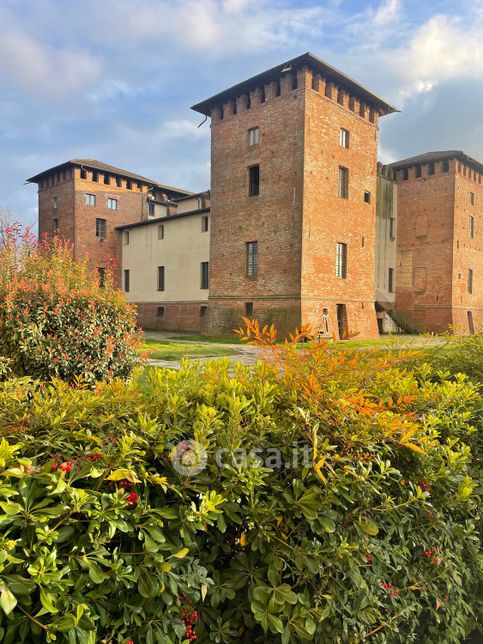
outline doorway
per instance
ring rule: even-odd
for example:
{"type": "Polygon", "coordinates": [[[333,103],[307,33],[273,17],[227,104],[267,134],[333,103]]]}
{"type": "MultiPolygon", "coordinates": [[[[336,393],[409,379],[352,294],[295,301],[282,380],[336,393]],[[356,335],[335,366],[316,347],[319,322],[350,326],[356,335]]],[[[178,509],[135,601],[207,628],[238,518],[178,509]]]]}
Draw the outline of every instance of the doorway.
{"type": "Polygon", "coordinates": [[[349,335],[348,328],[347,312],[345,304],[337,304],[337,318],[339,338],[341,340],[347,339],[349,335]]]}

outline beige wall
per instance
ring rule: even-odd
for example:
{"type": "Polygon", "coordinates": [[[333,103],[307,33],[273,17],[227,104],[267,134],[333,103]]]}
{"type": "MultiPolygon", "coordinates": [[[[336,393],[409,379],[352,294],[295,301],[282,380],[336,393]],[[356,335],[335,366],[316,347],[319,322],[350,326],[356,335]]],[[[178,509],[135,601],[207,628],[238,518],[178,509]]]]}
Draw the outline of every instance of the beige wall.
{"type": "Polygon", "coordinates": [[[395,182],[386,177],[379,174],[377,180],[376,235],[376,287],[375,300],[383,303],[394,303],[395,299],[396,267],[396,241],[397,219],[397,187],[395,182]],[[389,268],[394,268],[393,293],[388,292],[389,280],[389,268]],[[391,238],[391,218],[395,219],[393,224],[393,238],[391,238]]]}
{"type": "Polygon", "coordinates": [[[193,196],[193,197],[188,198],[175,202],[177,203],[176,214],[179,214],[196,210],[200,208],[200,199],[193,196]]]}
{"type": "Polygon", "coordinates": [[[164,227],[164,239],[158,239],[159,223],[152,223],[129,229],[129,244],[123,232],[122,259],[122,270],[130,270],[130,291],[126,296],[130,302],[182,302],[203,301],[208,299],[208,289],[201,289],[201,262],[209,262],[209,232],[202,232],[201,218],[210,214],[206,211],[195,215],[179,218],[165,218],[162,223],[164,227]],[[158,266],[165,266],[165,291],[158,291],[158,266]]]}

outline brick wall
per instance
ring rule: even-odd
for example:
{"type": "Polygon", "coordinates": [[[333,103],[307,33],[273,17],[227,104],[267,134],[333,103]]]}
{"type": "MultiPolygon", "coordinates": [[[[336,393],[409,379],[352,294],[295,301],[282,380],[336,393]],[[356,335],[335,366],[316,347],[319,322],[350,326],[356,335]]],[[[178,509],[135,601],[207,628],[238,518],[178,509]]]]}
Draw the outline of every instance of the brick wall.
{"type": "Polygon", "coordinates": [[[144,329],[149,330],[164,330],[169,331],[200,332],[202,320],[200,308],[207,305],[206,301],[202,302],[166,303],[161,304],[157,303],[136,303],[138,324],[144,329]],[[163,314],[159,315],[162,308],[163,314]]]}

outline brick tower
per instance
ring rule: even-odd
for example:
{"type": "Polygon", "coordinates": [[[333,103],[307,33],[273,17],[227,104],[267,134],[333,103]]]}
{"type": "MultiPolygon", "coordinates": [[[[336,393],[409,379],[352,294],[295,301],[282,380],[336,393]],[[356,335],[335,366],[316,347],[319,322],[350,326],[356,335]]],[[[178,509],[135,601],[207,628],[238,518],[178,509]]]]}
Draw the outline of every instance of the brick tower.
{"type": "Polygon", "coordinates": [[[210,296],[204,331],[210,334],[225,333],[239,325],[241,316],[245,314],[264,322],[275,322],[282,334],[302,323],[310,323],[314,329],[328,336],[345,337],[348,332],[356,332],[364,339],[378,336],[374,302],[375,250],[375,220],[378,117],[397,110],[348,77],[311,54],[307,53],[245,81],[194,106],[194,110],[211,117],[212,137],[211,170],[211,198],[210,296]]]}
{"type": "Polygon", "coordinates": [[[458,333],[473,333],[483,320],[483,249],[480,225],[483,200],[483,164],[460,151],[453,150],[424,153],[392,164],[397,184],[398,198],[397,253],[395,308],[397,317],[408,326],[420,331],[445,332],[451,324],[458,333]]]}

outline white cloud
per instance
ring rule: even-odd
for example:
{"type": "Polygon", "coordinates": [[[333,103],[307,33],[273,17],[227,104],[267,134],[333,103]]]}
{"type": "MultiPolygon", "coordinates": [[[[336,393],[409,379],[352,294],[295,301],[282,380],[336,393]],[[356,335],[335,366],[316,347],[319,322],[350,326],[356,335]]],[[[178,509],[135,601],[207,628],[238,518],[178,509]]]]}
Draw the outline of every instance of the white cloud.
{"type": "Polygon", "coordinates": [[[400,0],[384,0],[373,14],[372,17],[372,23],[374,27],[379,27],[387,25],[393,22],[399,15],[401,6],[400,4],[400,0]]]}

